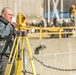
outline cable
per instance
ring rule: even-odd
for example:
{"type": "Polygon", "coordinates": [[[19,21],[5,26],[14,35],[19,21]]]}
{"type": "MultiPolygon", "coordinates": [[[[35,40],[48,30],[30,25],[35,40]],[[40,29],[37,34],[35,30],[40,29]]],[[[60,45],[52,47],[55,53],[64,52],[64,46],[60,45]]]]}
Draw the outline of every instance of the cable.
{"type": "MultiPolygon", "coordinates": [[[[58,68],[48,65],[44,64],[43,62],[39,60],[35,57],[33,56],[34,59],[44,66],[48,68],[55,69],[53,70],[65,71],[76,71],[76,67],[75,69],[64,69],[58,68]]],[[[28,53],[27,49],[26,52],[28,53]]]]}
{"type": "Polygon", "coordinates": [[[42,62],[35,57],[33,55],[33,58],[44,66],[48,68],[55,69],[53,70],[65,71],[76,71],[76,69],[63,69],[50,66],[47,65],[42,62]]]}

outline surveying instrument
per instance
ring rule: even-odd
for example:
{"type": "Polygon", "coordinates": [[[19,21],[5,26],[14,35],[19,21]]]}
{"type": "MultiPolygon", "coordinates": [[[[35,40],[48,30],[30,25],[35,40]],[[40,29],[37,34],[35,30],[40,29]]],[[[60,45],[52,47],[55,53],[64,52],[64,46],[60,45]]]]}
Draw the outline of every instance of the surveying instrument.
{"type": "MultiPolygon", "coordinates": [[[[14,75],[26,75],[24,74],[23,73],[24,69],[23,71],[23,58],[24,58],[23,55],[24,52],[23,52],[25,48],[24,44],[25,44],[26,41],[26,46],[27,48],[30,61],[32,69],[32,74],[35,75],[36,75],[35,66],[33,60],[33,58],[31,50],[29,41],[26,30],[25,31],[26,27],[26,22],[25,18],[26,18],[24,14],[22,13],[18,13],[17,18],[17,31],[18,31],[16,36],[15,37],[12,48],[10,54],[7,65],[5,71],[4,75],[11,75],[12,68],[14,63],[15,63],[15,70],[13,74],[14,75]]],[[[25,60],[26,59],[24,59],[24,60],[25,60]]]]}

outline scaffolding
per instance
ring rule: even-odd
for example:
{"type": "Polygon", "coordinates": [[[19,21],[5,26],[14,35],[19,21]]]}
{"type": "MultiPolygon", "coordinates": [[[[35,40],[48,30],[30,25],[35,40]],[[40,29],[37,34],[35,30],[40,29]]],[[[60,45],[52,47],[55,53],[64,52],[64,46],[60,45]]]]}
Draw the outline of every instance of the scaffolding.
{"type": "MultiPolygon", "coordinates": [[[[56,17],[59,22],[59,20],[60,18],[59,18],[59,14],[58,14],[57,6],[58,6],[59,1],[61,2],[61,12],[63,12],[63,0],[48,0],[48,22],[50,22],[51,23],[53,20],[54,19],[54,15],[56,15],[56,17]],[[51,15],[50,15],[50,10],[51,10],[50,7],[52,5],[52,8],[53,8],[53,14],[52,14],[52,19],[50,20],[50,17],[51,15]],[[50,22],[51,21],[51,22],[50,22]]],[[[63,18],[63,14],[61,14],[61,18],[63,18]]]]}

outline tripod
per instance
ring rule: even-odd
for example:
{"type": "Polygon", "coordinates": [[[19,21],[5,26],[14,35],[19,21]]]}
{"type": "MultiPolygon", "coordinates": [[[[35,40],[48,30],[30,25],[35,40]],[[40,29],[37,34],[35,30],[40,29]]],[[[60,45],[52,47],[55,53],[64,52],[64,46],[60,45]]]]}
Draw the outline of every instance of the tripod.
{"type": "Polygon", "coordinates": [[[29,56],[32,69],[33,75],[36,75],[35,66],[33,60],[33,58],[30,46],[28,37],[25,31],[19,31],[15,37],[11,51],[8,61],[5,71],[4,75],[10,75],[13,65],[14,61],[15,63],[15,69],[14,74],[17,75],[23,75],[22,70],[23,70],[22,66],[23,68],[23,51],[25,47],[24,44],[26,41],[26,45],[28,52],[28,54],[29,56]],[[20,46],[20,51],[19,49],[20,46]]]}

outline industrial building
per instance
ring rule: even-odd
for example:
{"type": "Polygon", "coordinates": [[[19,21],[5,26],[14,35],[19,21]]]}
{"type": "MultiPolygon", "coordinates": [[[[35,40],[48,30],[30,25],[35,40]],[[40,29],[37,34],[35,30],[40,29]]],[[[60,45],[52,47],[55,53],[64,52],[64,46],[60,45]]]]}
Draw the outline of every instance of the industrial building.
{"type": "Polygon", "coordinates": [[[1,12],[2,8],[7,6],[12,8],[14,13],[15,18],[19,12],[21,12],[25,13],[26,16],[31,18],[35,17],[33,18],[39,18],[43,17],[46,18],[45,15],[46,13],[50,14],[49,13],[52,9],[53,11],[54,5],[52,4],[57,3],[56,8],[57,9],[62,11],[60,12],[69,12],[69,9],[72,4],[75,4],[76,6],[76,4],[75,0],[67,0],[67,3],[66,0],[54,0],[54,3],[53,0],[37,0],[39,1],[35,0],[21,0],[15,1],[17,0],[10,0],[12,1],[8,0],[7,1],[5,0],[0,0],[1,4],[0,6],[0,10],[1,12]]]}
{"type": "MultiPolygon", "coordinates": [[[[14,12],[15,17],[18,13],[19,12],[23,12],[27,15],[25,16],[43,16],[44,12],[47,12],[48,10],[48,1],[51,1],[49,2],[50,4],[50,10],[52,10],[52,7],[53,9],[51,2],[53,1],[51,0],[37,0],[39,1],[35,0],[21,0],[15,1],[17,0],[10,0],[12,1],[8,0],[0,0],[1,3],[0,8],[0,12],[2,8],[7,6],[12,8],[14,12]]],[[[63,1],[63,8],[64,12],[68,12],[71,4],[76,4],[75,0],[67,0],[67,3],[66,0],[58,0],[58,3],[57,8],[60,9],[61,9],[61,1],[63,1]]],[[[55,1],[56,1],[57,0],[55,0],[55,1]]]]}

